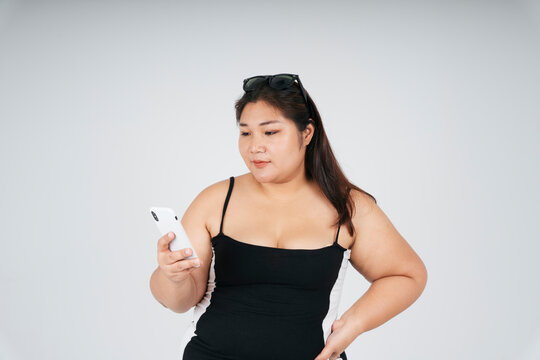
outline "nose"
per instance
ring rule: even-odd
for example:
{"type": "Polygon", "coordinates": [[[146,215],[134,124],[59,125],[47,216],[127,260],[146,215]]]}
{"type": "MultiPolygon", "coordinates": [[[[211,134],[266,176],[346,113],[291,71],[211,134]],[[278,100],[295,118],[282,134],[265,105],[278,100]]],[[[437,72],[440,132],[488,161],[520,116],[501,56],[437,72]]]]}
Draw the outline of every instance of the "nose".
{"type": "Polygon", "coordinates": [[[257,153],[264,152],[264,147],[262,145],[256,144],[250,146],[250,152],[253,153],[257,153]]]}
{"type": "Polygon", "coordinates": [[[256,136],[253,136],[251,139],[249,146],[249,149],[251,153],[253,153],[264,152],[265,148],[264,139],[262,139],[256,136]]]}

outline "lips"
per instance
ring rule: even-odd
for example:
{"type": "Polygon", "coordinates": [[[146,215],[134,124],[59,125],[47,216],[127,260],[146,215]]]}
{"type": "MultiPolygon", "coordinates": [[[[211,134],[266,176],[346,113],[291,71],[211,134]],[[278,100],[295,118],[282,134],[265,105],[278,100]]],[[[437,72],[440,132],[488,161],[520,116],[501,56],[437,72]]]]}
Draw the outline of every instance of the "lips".
{"type": "Polygon", "coordinates": [[[264,161],[257,160],[253,161],[253,163],[256,168],[262,168],[266,167],[269,162],[270,161],[264,161]]]}

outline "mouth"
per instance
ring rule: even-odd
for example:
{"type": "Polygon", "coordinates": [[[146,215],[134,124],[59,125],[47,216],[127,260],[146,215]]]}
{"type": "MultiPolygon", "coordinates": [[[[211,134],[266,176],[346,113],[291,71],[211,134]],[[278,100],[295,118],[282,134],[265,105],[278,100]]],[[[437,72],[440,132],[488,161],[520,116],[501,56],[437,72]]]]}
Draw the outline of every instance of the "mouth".
{"type": "Polygon", "coordinates": [[[253,161],[254,166],[257,168],[262,168],[266,167],[269,162],[270,161],[253,161]]]}

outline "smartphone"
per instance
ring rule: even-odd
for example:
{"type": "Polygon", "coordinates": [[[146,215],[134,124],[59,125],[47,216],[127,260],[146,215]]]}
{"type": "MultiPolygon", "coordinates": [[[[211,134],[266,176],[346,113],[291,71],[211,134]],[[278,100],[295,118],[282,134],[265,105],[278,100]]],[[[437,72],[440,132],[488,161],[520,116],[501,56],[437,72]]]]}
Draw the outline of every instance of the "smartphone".
{"type": "Polygon", "coordinates": [[[163,236],[169,232],[174,231],[175,237],[169,244],[169,248],[172,252],[186,248],[191,248],[193,254],[185,259],[197,258],[198,257],[178,217],[173,209],[165,207],[150,207],[151,214],[161,236],[163,236]]]}

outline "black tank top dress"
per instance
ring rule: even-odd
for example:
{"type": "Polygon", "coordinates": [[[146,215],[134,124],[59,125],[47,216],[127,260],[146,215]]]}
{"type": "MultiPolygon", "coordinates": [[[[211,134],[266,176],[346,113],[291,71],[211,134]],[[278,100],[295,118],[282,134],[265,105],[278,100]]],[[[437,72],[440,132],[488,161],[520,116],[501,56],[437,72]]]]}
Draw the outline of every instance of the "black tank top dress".
{"type": "MultiPolygon", "coordinates": [[[[351,250],[338,245],[339,226],[334,244],[318,249],[285,249],[256,245],[238,241],[223,233],[223,221],[234,183],[234,177],[230,177],[229,188],[224,204],[219,234],[211,239],[213,255],[210,267],[206,294],[194,308],[193,319],[184,334],[181,343],[181,360],[313,360],[322,351],[331,332],[331,324],[336,320],[341,293],[351,250]]],[[[344,350],[340,355],[341,360],[348,360],[344,350]]]]}

